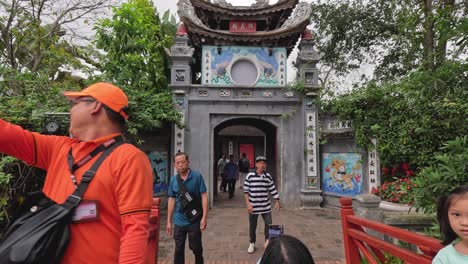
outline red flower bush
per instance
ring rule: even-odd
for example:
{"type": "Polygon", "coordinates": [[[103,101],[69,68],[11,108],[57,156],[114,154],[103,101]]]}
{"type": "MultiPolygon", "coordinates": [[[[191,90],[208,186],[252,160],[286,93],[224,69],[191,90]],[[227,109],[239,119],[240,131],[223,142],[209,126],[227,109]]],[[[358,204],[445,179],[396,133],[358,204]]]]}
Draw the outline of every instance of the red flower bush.
{"type": "Polygon", "coordinates": [[[377,196],[381,197],[382,200],[390,202],[403,204],[407,204],[411,205],[414,200],[414,195],[411,190],[416,186],[411,180],[410,178],[399,178],[394,181],[390,182],[385,182],[381,186],[377,188],[373,188],[372,193],[377,196]]]}
{"type": "Polygon", "coordinates": [[[413,181],[412,183],[412,178],[415,174],[408,163],[402,163],[398,166],[396,166],[389,168],[385,166],[382,170],[383,177],[382,178],[384,182],[380,187],[372,189],[371,193],[375,195],[380,197],[384,201],[411,205],[414,200],[414,194],[411,192],[416,185],[413,181]]]}

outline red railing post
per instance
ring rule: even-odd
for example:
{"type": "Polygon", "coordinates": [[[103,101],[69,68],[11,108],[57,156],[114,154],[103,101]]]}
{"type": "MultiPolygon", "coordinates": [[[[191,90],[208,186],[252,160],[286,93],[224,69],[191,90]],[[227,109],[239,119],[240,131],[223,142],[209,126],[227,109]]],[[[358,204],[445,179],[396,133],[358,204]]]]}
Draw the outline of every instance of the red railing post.
{"type": "Polygon", "coordinates": [[[353,264],[360,263],[360,256],[358,247],[351,238],[348,233],[348,230],[353,226],[347,220],[347,216],[354,215],[352,204],[352,198],[340,198],[341,210],[341,215],[343,234],[345,251],[346,263],[349,264],[353,264]]]}
{"type": "Polygon", "coordinates": [[[146,263],[149,264],[157,264],[158,253],[159,243],[159,226],[160,222],[159,207],[160,199],[158,198],[153,198],[149,222],[150,220],[150,232],[148,242],[147,254],[146,263]]]}

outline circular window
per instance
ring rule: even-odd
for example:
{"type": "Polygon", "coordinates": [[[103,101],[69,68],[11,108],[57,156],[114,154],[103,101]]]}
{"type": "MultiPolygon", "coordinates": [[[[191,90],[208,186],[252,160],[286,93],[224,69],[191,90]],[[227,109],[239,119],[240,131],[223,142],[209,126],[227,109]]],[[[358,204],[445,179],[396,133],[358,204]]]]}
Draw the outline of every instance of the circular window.
{"type": "Polygon", "coordinates": [[[236,61],[231,67],[231,77],[234,82],[238,85],[254,85],[257,80],[258,76],[258,72],[257,68],[254,63],[248,60],[243,59],[236,61]]]}

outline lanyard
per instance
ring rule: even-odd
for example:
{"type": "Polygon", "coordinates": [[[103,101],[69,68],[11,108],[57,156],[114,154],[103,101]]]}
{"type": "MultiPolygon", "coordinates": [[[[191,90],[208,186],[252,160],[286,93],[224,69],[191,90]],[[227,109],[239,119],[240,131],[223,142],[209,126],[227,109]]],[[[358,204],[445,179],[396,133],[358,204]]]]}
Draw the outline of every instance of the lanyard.
{"type": "Polygon", "coordinates": [[[111,146],[116,142],[124,141],[123,140],[123,136],[119,135],[103,143],[90,152],[90,153],[75,163],[72,153],[72,149],[71,147],[68,153],[68,163],[69,169],[71,173],[71,179],[74,184],[76,188],[78,188],[78,184],[74,175],[74,172],[98,154],[103,151],[107,149],[111,146]]]}

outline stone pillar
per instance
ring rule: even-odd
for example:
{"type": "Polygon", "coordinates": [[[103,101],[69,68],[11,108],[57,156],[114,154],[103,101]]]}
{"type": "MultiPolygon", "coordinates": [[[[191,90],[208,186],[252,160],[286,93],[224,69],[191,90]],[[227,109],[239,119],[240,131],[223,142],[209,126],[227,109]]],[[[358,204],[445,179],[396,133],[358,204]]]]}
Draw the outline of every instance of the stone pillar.
{"type": "Polygon", "coordinates": [[[193,62],[193,55],[194,49],[188,45],[188,40],[187,31],[183,23],[181,23],[176,34],[175,43],[170,50],[170,56],[172,60],[171,71],[171,81],[170,86],[173,92],[174,105],[181,115],[181,125],[174,125],[173,130],[172,151],[174,153],[187,151],[185,147],[186,145],[186,132],[185,127],[188,108],[188,93],[192,81],[191,66],[193,62]]]}
{"type": "Polygon", "coordinates": [[[377,149],[377,140],[374,138],[371,139],[372,145],[368,150],[368,189],[370,194],[374,188],[378,188],[379,187],[381,182],[380,169],[380,163],[378,154],[377,149]]]}
{"type": "MultiPolygon", "coordinates": [[[[379,207],[380,202],[382,201],[380,197],[374,195],[368,194],[361,194],[356,196],[356,202],[354,208],[356,208],[356,216],[358,216],[369,220],[376,221],[382,223],[383,221],[383,211],[379,207]]],[[[384,239],[384,235],[380,233],[376,232],[372,230],[366,230],[369,234],[381,239],[384,239]]]]}
{"type": "Polygon", "coordinates": [[[295,65],[298,69],[298,83],[304,86],[305,95],[303,103],[304,129],[304,145],[305,153],[304,158],[305,172],[302,177],[302,184],[300,192],[301,208],[306,209],[320,208],[320,205],[323,199],[321,190],[319,160],[318,121],[318,109],[316,103],[319,88],[318,81],[318,69],[316,65],[320,59],[320,57],[314,48],[314,44],[310,31],[306,30],[303,35],[299,47],[300,51],[295,65]]]}

